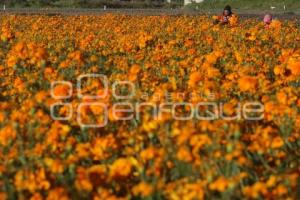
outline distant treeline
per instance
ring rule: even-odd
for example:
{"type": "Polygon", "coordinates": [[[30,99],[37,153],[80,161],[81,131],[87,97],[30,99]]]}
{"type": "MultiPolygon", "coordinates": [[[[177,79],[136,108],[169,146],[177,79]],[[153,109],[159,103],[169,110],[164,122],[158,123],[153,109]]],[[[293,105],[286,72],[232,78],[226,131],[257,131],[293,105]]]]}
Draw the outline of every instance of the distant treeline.
{"type": "Polygon", "coordinates": [[[159,7],[157,8],[168,7],[178,7],[183,5],[183,0],[172,0],[171,4],[164,0],[0,0],[1,5],[6,5],[6,7],[15,7],[13,8],[20,7],[63,7],[86,8],[101,8],[105,6],[108,8],[154,8],[159,7]]]}

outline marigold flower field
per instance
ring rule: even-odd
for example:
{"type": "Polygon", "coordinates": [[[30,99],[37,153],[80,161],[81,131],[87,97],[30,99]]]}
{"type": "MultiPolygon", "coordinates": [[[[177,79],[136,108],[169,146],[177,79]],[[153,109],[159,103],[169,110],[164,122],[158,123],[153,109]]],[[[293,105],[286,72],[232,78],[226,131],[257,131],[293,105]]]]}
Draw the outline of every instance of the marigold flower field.
{"type": "MultiPolygon", "coordinates": [[[[0,38],[0,199],[50,199],[85,199],[106,200],[129,199],[160,200],[240,199],[299,199],[300,175],[300,35],[299,25],[293,21],[274,21],[267,30],[261,22],[254,19],[236,21],[229,26],[212,25],[212,18],[208,16],[126,16],[114,14],[96,16],[37,16],[1,15],[0,38]],[[114,103],[124,101],[114,97],[112,84],[117,81],[130,81],[135,86],[135,94],[125,101],[133,103],[146,101],[156,104],[167,102],[188,102],[193,105],[202,102],[219,102],[227,116],[235,116],[237,104],[252,101],[261,102],[264,106],[263,120],[251,121],[245,119],[229,120],[220,118],[213,120],[176,120],[166,111],[158,120],[151,115],[151,110],[146,108],[138,111],[140,117],[125,121],[119,120],[125,114],[121,112],[114,116],[111,111],[114,103]],[[108,124],[100,128],[86,128],[79,126],[76,116],[78,105],[92,100],[78,97],[77,77],[86,74],[102,74],[107,76],[109,83],[108,96],[92,101],[108,105],[108,124]],[[69,120],[55,120],[51,115],[51,104],[62,103],[55,113],[60,116],[67,116],[72,108],[73,114],[69,120]],[[51,84],[55,81],[68,81],[71,85],[63,84],[53,87],[54,95],[68,97],[63,99],[55,99],[51,93],[51,84]]],[[[81,118],[85,122],[103,122],[103,108],[91,105],[82,108],[81,118]]],[[[103,85],[96,79],[88,79],[81,92],[85,94],[103,94],[103,85]]],[[[177,111],[181,115],[189,113],[189,107],[183,106],[177,111]]],[[[117,90],[123,95],[131,89],[124,85],[117,90]]]]}

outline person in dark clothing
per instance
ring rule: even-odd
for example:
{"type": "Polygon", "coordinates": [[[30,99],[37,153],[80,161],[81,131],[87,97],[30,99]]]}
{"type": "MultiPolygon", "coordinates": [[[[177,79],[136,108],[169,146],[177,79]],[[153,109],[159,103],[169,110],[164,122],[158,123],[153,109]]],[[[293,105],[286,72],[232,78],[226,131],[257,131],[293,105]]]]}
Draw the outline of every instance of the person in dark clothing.
{"type": "Polygon", "coordinates": [[[230,18],[233,17],[234,14],[232,13],[231,6],[227,5],[224,9],[222,15],[219,16],[215,19],[214,24],[219,24],[219,23],[223,25],[231,23],[230,22],[230,18]]]}

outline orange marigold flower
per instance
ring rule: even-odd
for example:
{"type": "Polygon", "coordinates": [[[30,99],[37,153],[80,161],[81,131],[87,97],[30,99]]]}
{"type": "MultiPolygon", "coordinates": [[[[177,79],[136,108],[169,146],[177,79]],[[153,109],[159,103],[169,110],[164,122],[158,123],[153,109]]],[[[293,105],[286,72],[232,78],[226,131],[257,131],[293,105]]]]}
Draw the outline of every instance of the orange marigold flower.
{"type": "Polygon", "coordinates": [[[132,166],[131,161],[125,158],[119,158],[111,165],[110,170],[110,176],[114,179],[122,179],[127,177],[131,174],[132,170],[132,166]]]}
{"type": "Polygon", "coordinates": [[[90,191],[93,189],[93,186],[89,179],[87,172],[87,170],[81,167],[80,166],[77,170],[77,173],[75,183],[76,188],[81,191],[81,190],[90,191]]]}
{"type": "Polygon", "coordinates": [[[250,91],[254,92],[256,88],[258,83],[256,78],[248,76],[244,77],[243,77],[238,80],[238,84],[241,91],[243,92],[250,91]]]}
{"type": "Polygon", "coordinates": [[[288,97],[286,93],[282,91],[281,91],[276,94],[276,95],[278,102],[283,103],[281,104],[286,104],[288,99],[288,97]]]}
{"type": "Polygon", "coordinates": [[[131,74],[138,74],[140,72],[141,68],[138,64],[135,64],[131,66],[130,71],[131,74]]]}
{"type": "Polygon", "coordinates": [[[215,191],[223,192],[228,188],[229,182],[225,177],[219,177],[217,180],[211,183],[210,182],[209,188],[212,190],[217,190],[215,191]]]}
{"type": "Polygon", "coordinates": [[[70,95],[71,90],[69,86],[70,85],[64,84],[59,84],[55,86],[53,90],[53,95],[54,93],[55,97],[65,97],[70,95]]]}
{"type": "Polygon", "coordinates": [[[298,60],[295,58],[290,58],[288,62],[287,68],[292,71],[291,72],[291,73],[296,76],[299,76],[300,74],[300,60],[298,60]]]}
{"type": "Polygon", "coordinates": [[[180,147],[177,153],[177,156],[178,160],[186,162],[191,162],[193,158],[192,157],[191,151],[189,150],[185,147],[180,147]]]}
{"type": "Polygon", "coordinates": [[[9,126],[6,126],[1,129],[0,130],[0,144],[6,146],[10,141],[15,139],[17,134],[13,127],[8,125],[9,126]]]}
{"type": "Polygon", "coordinates": [[[46,91],[42,91],[38,92],[35,96],[35,97],[38,103],[40,103],[45,102],[43,101],[47,98],[48,94],[46,91]]]}
{"type": "Polygon", "coordinates": [[[273,175],[271,176],[270,177],[266,183],[266,184],[268,187],[272,187],[276,184],[277,180],[277,177],[273,175]]]}
{"type": "Polygon", "coordinates": [[[88,169],[88,175],[90,180],[93,185],[97,187],[105,183],[107,176],[107,170],[105,166],[103,165],[94,165],[88,169]]]}
{"type": "Polygon", "coordinates": [[[288,192],[288,190],[286,186],[282,184],[279,184],[273,191],[273,192],[277,197],[277,195],[280,196],[286,195],[288,192]]]}
{"type": "Polygon", "coordinates": [[[144,162],[146,162],[153,159],[155,156],[155,148],[153,147],[148,147],[148,148],[141,151],[140,156],[144,162]]]}
{"type": "Polygon", "coordinates": [[[25,85],[22,79],[18,77],[17,77],[14,82],[14,86],[19,90],[22,91],[25,87],[25,85]]]}
{"type": "Polygon", "coordinates": [[[281,23],[279,20],[273,20],[271,24],[270,23],[270,28],[279,29],[280,29],[282,24],[281,23]]]}
{"type": "Polygon", "coordinates": [[[0,123],[2,123],[5,119],[5,114],[2,112],[0,112],[0,123]]]}
{"type": "Polygon", "coordinates": [[[197,84],[202,78],[202,74],[199,72],[195,72],[191,74],[189,80],[188,85],[191,87],[195,87],[197,84]]]}
{"type": "Polygon", "coordinates": [[[244,187],[243,191],[246,196],[253,198],[258,198],[261,194],[263,195],[267,193],[268,192],[267,189],[267,185],[265,183],[261,182],[256,182],[254,185],[250,186],[248,186],[244,187]]]}
{"type": "Polygon", "coordinates": [[[135,196],[139,196],[138,195],[144,198],[152,194],[153,192],[153,188],[150,184],[143,182],[142,182],[137,185],[133,187],[132,191],[135,196]]]}
{"type": "Polygon", "coordinates": [[[7,195],[5,192],[0,192],[0,199],[6,200],[7,198],[8,200],[7,195]]]}
{"type": "Polygon", "coordinates": [[[239,17],[235,15],[231,15],[233,16],[229,18],[229,22],[231,26],[233,26],[237,25],[239,20],[238,18],[239,17]]]}
{"type": "Polygon", "coordinates": [[[280,66],[276,66],[273,71],[274,71],[274,74],[277,75],[282,75],[284,72],[284,68],[280,66]]]}
{"type": "Polygon", "coordinates": [[[134,64],[130,69],[129,74],[129,80],[131,81],[135,81],[137,78],[139,71],[140,73],[141,68],[138,64],[134,64]]]}
{"type": "Polygon", "coordinates": [[[44,160],[45,164],[49,167],[51,172],[54,173],[62,173],[64,170],[64,166],[62,162],[58,160],[56,160],[49,158],[45,158],[44,160]]]}
{"type": "MultiPolygon", "coordinates": [[[[37,192],[38,193],[33,194],[30,198],[30,200],[43,200],[44,199],[42,195],[41,194],[37,192]]],[[[0,199],[1,199],[1,198],[0,197],[0,199]]]]}
{"type": "Polygon", "coordinates": [[[70,199],[68,195],[67,190],[62,187],[58,187],[50,190],[46,199],[49,200],[68,200],[70,199]]]}
{"type": "Polygon", "coordinates": [[[281,148],[284,144],[284,142],[281,137],[277,136],[279,137],[274,138],[271,145],[272,148],[281,148]]]}

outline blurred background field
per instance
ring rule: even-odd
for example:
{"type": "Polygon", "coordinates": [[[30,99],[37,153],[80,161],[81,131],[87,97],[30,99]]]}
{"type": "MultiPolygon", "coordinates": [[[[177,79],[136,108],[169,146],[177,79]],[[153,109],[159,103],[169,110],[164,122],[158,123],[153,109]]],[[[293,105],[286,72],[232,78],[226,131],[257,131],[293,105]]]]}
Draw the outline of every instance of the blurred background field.
{"type": "Polygon", "coordinates": [[[0,4],[13,8],[28,7],[41,8],[39,7],[48,8],[102,8],[105,6],[108,8],[176,8],[199,9],[220,9],[224,7],[224,5],[229,4],[235,9],[248,10],[264,10],[291,11],[300,10],[300,0],[267,0],[263,1],[259,0],[0,0],[0,4]]]}
{"type": "Polygon", "coordinates": [[[204,0],[203,3],[192,3],[186,6],[191,8],[208,9],[222,9],[225,5],[229,4],[230,5],[235,9],[246,10],[265,10],[284,11],[288,11],[299,10],[300,8],[300,1],[298,0],[204,0]]]}

